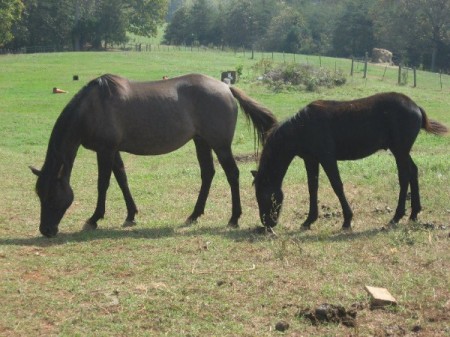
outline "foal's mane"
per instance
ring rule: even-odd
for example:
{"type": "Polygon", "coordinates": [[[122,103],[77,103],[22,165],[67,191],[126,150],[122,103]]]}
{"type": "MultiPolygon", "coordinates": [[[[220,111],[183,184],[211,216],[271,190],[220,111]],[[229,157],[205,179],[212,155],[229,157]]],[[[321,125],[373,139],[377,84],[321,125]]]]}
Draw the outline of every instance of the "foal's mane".
{"type": "Polygon", "coordinates": [[[261,152],[260,164],[268,158],[272,157],[273,153],[277,153],[282,152],[286,150],[286,146],[290,146],[287,142],[290,142],[289,135],[293,128],[290,126],[294,126],[297,122],[298,114],[297,114],[290,118],[289,118],[283,122],[275,125],[271,128],[267,134],[267,139],[266,139],[262,153],[261,152]]]}

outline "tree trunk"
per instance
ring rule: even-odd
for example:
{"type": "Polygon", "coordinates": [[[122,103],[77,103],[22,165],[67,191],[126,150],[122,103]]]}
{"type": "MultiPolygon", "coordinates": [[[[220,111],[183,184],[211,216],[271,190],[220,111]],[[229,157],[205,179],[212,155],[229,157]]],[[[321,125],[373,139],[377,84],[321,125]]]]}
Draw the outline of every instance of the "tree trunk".
{"type": "Polygon", "coordinates": [[[433,47],[431,61],[431,71],[434,72],[435,72],[436,63],[437,53],[437,47],[433,47]]]}

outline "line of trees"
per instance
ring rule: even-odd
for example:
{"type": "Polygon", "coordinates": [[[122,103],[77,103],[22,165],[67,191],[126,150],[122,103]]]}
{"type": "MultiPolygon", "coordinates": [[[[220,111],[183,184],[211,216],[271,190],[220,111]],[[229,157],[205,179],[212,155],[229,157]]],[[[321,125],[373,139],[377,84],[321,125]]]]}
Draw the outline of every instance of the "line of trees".
{"type": "Polygon", "coordinates": [[[253,48],[261,50],[349,57],[363,56],[375,47],[386,48],[393,52],[397,62],[432,69],[450,69],[450,1],[446,0],[256,0],[223,0],[219,1],[192,0],[184,2],[171,16],[171,20],[165,33],[165,44],[194,44],[253,48]]]}
{"type": "Polygon", "coordinates": [[[450,0],[444,0],[76,0],[0,0],[0,47],[15,49],[24,47],[56,45],[75,50],[106,48],[112,44],[126,43],[128,31],[141,36],[154,36],[163,22],[168,22],[164,37],[164,43],[178,45],[207,45],[251,48],[261,50],[349,57],[359,57],[376,47],[390,49],[394,54],[395,60],[404,64],[435,70],[440,69],[450,70],[450,0]]]}
{"type": "Polygon", "coordinates": [[[32,46],[43,46],[54,45],[66,47],[75,50],[106,48],[113,43],[123,43],[127,41],[127,31],[142,36],[155,36],[158,27],[163,23],[168,7],[168,0],[31,0],[0,0],[0,47],[4,46],[14,49],[32,46]]]}

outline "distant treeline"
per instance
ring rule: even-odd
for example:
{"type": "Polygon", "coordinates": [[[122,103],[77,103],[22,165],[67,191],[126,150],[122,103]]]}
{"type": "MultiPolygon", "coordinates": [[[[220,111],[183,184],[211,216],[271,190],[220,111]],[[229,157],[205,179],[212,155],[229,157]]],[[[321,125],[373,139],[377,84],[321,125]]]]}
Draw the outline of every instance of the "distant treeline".
{"type": "Polygon", "coordinates": [[[343,57],[360,57],[370,52],[374,47],[387,49],[393,52],[395,63],[425,69],[450,71],[450,1],[444,0],[228,0],[40,0],[12,0],[0,3],[0,48],[15,50],[32,50],[26,47],[55,45],[62,49],[79,50],[100,49],[127,42],[127,31],[139,36],[155,36],[157,27],[167,20],[163,43],[174,45],[228,47],[292,53],[313,54],[343,57]]]}
{"type": "Polygon", "coordinates": [[[162,24],[167,14],[169,0],[31,0],[9,0],[0,2],[0,48],[15,50],[28,49],[33,50],[40,46],[49,46],[53,45],[60,49],[82,50],[107,48],[112,44],[123,43],[127,42],[127,32],[142,36],[156,36],[158,26],[162,24]]]}
{"type": "Polygon", "coordinates": [[[164,38],[166,44],[223,45],[269,51],[336,56],[340,57],[363,56],[375,47],[388,49],[394,53],[394,62],[427,69],[450,69],[450,1],[434,0],[332,0],[231,0],[225,1],[193,0],[187,1],[173,0],[180,6],[172,14],[164,38]]]}

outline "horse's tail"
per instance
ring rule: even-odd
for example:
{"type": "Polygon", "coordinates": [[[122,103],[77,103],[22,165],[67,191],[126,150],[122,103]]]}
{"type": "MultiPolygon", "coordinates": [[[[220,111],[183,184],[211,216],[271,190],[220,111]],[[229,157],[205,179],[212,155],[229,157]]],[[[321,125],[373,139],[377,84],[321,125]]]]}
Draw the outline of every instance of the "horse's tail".
{"type": "Polygon", "coordinates": [[[269,132],[277,123],[277,119],[270,110],[251,98],[241,90],[235,87],[230,87],[230,90],[233,95],[238,101],[247,118],[247,119],[251,120],[256,131],[258,142],[264,144],[264,143],[269,132]]]}
{"type": "Polygon", "coordinates": [[[446,126],[435,120],[428,118],[428,117],[423,109],[419,107],[420,110],[422,115],[422,129],[423,129],[427,132],[437,135],[443,135],[447,134],[449,130],[446,126]]]}

